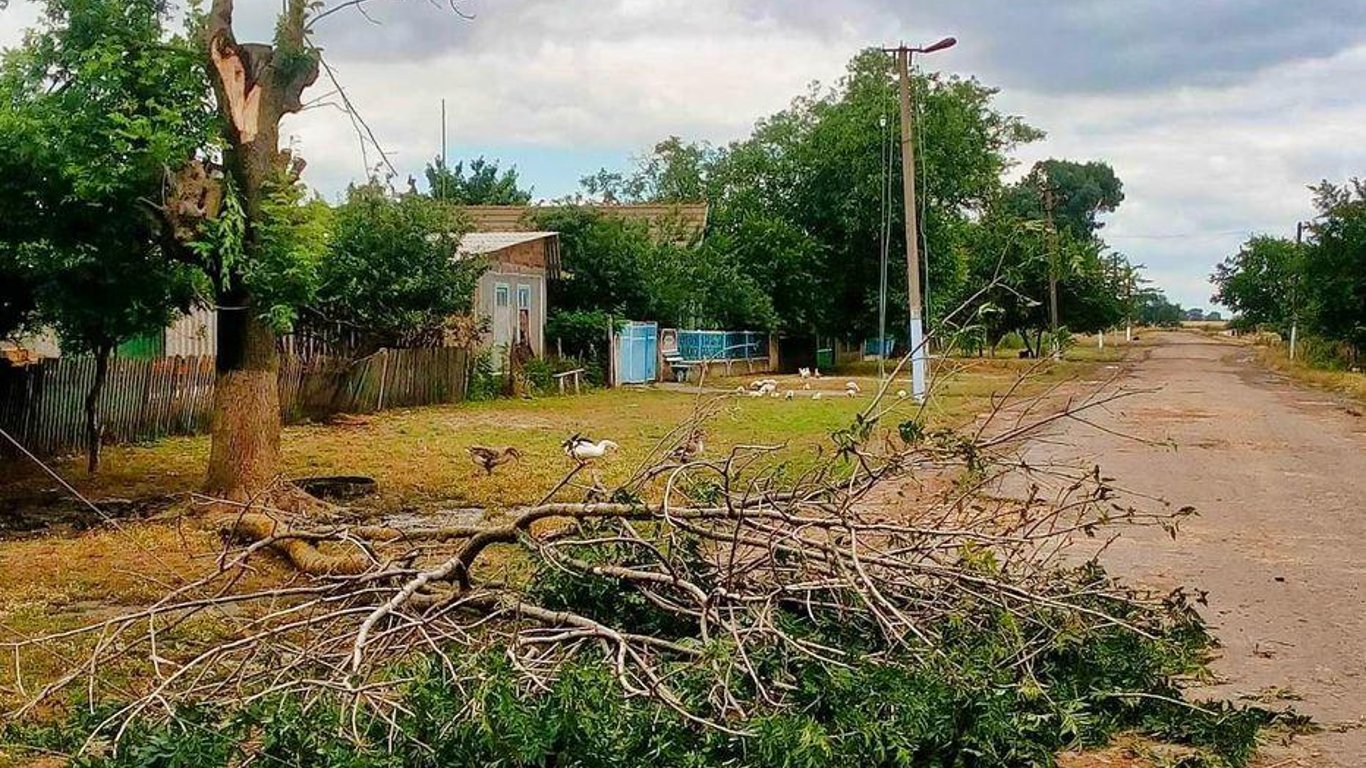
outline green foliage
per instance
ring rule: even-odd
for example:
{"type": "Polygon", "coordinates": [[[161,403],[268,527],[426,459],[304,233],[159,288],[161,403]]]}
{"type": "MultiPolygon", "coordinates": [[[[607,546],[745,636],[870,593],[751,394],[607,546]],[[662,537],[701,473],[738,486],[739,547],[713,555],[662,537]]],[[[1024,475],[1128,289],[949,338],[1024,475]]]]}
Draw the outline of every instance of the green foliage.
{"type": "Polygon", "coordinates": [[[582,207],[555,208],[538,216],[537,227],[560,232],[562,262],[567,278],[551,284],[550,304],[560,310],[572,312],[605,312],[617,317],[654,320],[687,328],[768,329],[774,322],[773,306],[752,270],[744,269],[723,243],[684,244],[652,232],[647,222],[600,214],[582,207]]]}
{"type": "Polygon", "coordinates": [[[1354,364],[1366,342],[1366,182],[1354,179],[1340,186],[1325,181],[1314,188],[1317,217],[1307,228],[1308,237],[1303,244],[1260,235],[1249,239],[1237,253],[1218,265],[1212,279],[1218,289],[1212,299],[1231,308],[1236,314],[1234,324],[1244,327],[1268,326],[1287,336],[1292,324],[1298,322],[1303,330],[1343,347],[1336,356],[1339,363],[1354,364]]]}
{"type": "Polygon", "coordinates": [[[464,161],[457,162],[453,168],[447,166],[439,156],[426,166],[425,174],[428,185],[428,197],[462,205],[525,205],[531,201],[532,191],[520,188],[518,173],[515,167],[501,172],[497,161],[488,161],[480,157],[469,162],[467,175],[464,161]]]}
{"type": "Polygon", "coordinates": [[[1301,250],[1292,240],[1258,235],[1248,240],[1237,253],[1220,263],[1211,279],[1217,288],[1212,300],[1230,308],[1248,323],[1255,325],[1267,325],[1288,331],[1293,310],[1288,288],[1297,282],[1304,266],[1300,262],[1301,250]]]}
{"type": "Polygon", "coordinates": [[[1184,311],[1180,305],[1170,302],[1162,292],[1155,290],[1145,290],[1140,293],[1137,300],[1136,319],[1139,324],[1158,327],[1178,327],[1184,318],[1184,311]]]}
{"type": "Polygon", "coordinates": [[[503,395],[508,385],[507,378],[498,371],[493,362],[493,351],[489,349],[483,349],[478,351],[471,363],[467,395],[467,400],[474,401],[487,401],[496,399],[503,395]]]}
{"type": "Polygon", "coordinates": [[[324,319],[351,327],[368,339],[368,346],[405,346],[439,340],[449,317],[470,312],[476,283],[487,265],[480,260],[455,258],[460,239],[467,227],[453,208],[420,195],[408,194],[393,196],[376,184],[350,188],[346,202],[333,211],[332,232],[326,259],[322,261],[316,307],[324,319]]]}
{"type": "MultiPolygon", "coordinates": [[[[752,318],[732,318],[726,325],[759,327],[771,305],[772,325],[791,332],[847,336],[870,335],[877,327],[880,247],[884,181],[900,191],[900,165],[893,153],[889,169],[883,163],[897,129],[897,95],[888,56],[869,49],[850,62],[846,75],[828,91],[814,87],[785,110],[760,121],[751,136],[719,149],[668,138],[626,174],[603,171],[582,181],[586,193],[612,201],[662,201],[705,198],[711,205],[706,245],[725,256],[711,273],[744,276],[754,284],[716,304],[756,308],[752,318]]],[[[918,160],[925,212],[921,226],[930,252],[931,314],[953,307],[968,285],[967,264],[973,219],[998,195],[1010,150],[1043,135],[1016,117],[1000,113],[993,104],[996,91],[972,79],[918,74],[915,79],[921,152],[918,160]]],[[[889,282],[890,325],[898,328],[906,323],[904,261],[893,257],[889,282]]],[[[890,205],[891,254],[902,253],[904,241],[899,193],[890,205]]],[[[698,315],[715,317],[719,310],[705,307],[698,315]]]]}
{"type": "Polygon", "coordinates": [[[1326,181],[1315,188],[1318,216],[1310,228],[1311,238],[1304,265],[1305,309],[1312,330],[1327,339],[1343,343],[1349,348],[1349,357],[1354,364],[1366,344],[1366,181],[1355,179],[1339,187],[1326,181]]]}
{"type": "Polygon", "coordinates": [[[0,267],[7,275],[0,300],[0,332],[11,332],[23,322],[54,326],[67,350],[78,352],[110,348],[127,339],[160,329],[202,289],[190,268],[168,262],[147,201],[159,199],[166,169],[177,167],[208,143],[214,129],[204,76],[191,41],[168,33],[169,11],[157,0],[46,0],[40,25],[27,34],[22,45],[6,52],[0,66],[0,211],[0,267]]]}
{"type": "Polygon", "coordinates": [[[1027,176],[1007,191],[1004,203],[1012,213],[1024,219],[1045,220],[1050,214],[1059,231],[1076,240],[1090,240],[1104,226],[1097,220],[1098,214],[1114,212],[1124,200],[1123,185],[1107,163],[1096,161],[1083,163],[1065,160],[1050,159],[1036,163],[1027,176]]]}
{"type": "Polygon", "coordinates": [[[253,298],[252,306],[270,326],[280,333],[293,329],[300,308],[313,301],[320,283],[320,271],[327,261],[332,212],[325,202],[310,193],[301,182],[280,180],[265,187],[258,218],[253,223],[257,246],[251,259],[244,256],[238,268],[243,284],[253,298]]]}

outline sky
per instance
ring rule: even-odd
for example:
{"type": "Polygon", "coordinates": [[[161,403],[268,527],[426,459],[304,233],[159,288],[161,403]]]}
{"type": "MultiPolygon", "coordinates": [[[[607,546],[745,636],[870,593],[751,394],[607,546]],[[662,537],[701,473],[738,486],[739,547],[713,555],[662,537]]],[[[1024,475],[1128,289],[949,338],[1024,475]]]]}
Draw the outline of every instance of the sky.
{"type": "MultiPolygon", "coordinates": [[[[960,45],[920,61],[924,67],[973,76],[1001,89],[997,106],[1048,132],[1048,138],[1018,151],[1021,170],[1046,157],[1108,161],[1125,184],[1126,199],[1102,233],[1113,246],[1147,268],[1148,277],[1182,305],[1208,308],[1212,268],[1254,232],[1292,236],[1296,222],[1312,217],[1310,183],[1366,175],[1366,4],[1360,0],[1125,0],[576,0],[369,0],[366,15],[347,9],[320,22],[315,36],[352,103],[369,124],[402,179],[415,174],[441,149],[440,102],[446,99],[448,153],[452,160],[482,155],[515,165],[539,199],[575,192],[579,178],[602,167],[619,168],[669,134],[720,144],[746,136],[757,119],[781,109],[813,81],[832,83],[857,51],[872,44],[925,43],[954,34],[960,45]]],[[[326,78],[308,92],[312,107],[286,121],[284,133],[309,162],[304,178],[330,200],[380,161],[372,146],[367,152],[326,78]]],[[[279,0],[238,0],[238,38],[267,40],[279,0]]],[[[38,14],[31,0],[14,0],[0,15],[0,46],[13,45],[38,14]]]]}

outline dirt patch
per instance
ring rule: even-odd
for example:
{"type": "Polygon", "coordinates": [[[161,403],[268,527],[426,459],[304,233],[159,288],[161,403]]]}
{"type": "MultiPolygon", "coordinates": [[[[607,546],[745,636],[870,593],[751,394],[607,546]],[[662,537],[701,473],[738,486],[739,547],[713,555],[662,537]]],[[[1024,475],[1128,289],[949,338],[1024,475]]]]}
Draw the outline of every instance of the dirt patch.
{"type": "Polygon", "coordinates": [[[99,513],[61,489],[50,489],[31,494],[9,497],[0,497],[0,540],[44,532],[56,533],[85,531],[106,524],[109,520],[122,521],[145,520],[163,513],[177,503],[178,497],[174,495],[163,495],[133,499],[111,498],[95,500],[99,513]]]}

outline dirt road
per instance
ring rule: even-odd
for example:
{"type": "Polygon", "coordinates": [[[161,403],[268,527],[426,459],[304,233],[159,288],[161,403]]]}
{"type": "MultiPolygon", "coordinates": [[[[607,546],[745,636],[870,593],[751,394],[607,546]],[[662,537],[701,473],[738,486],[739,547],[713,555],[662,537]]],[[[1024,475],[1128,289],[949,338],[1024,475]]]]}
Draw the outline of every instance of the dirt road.
{"type": "Polygon", "coordinates": [[[1203,693],[1221,697],[1260,696],[1274,704],[1292,704],[1325,727],[1324,733],[1266,747],[1260,765],[1366,767],[1366,493],[1366,420],[1328,394],[1300,387],[1256,365],[1245,347],[1188,333],[1164,333],[1135,365],[1124,385],[1162,390],[1121,401],[1096,421],[1109,428],[1155,441],[1174,440],[1178,448],[1145,445],[1074,423],[1057,431],[1063,455],[1098,463],[1123,486],[1198,508],[1200,516],[1183,524],[1183,534],[1175,543],[1155,529],[1127,533],[1104,557],[1112,571],[1154,586],[1188,585],[1209,591],[1205,615],[1225,648],[1215,668],[1221,683],[1203,693]]]}

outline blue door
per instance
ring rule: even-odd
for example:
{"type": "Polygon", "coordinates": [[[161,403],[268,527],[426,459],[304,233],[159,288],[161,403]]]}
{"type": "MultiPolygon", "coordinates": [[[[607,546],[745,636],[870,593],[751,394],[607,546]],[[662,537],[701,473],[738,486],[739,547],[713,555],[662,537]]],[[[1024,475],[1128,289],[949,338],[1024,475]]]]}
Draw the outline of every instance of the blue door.
{"type": "Polygon", "coordinates": [[[658,349],[658,328],[656,323],[630,322],[624,325],[620,333],[617,362],[618,383],[625,384],[654,382],[657,377],[658,349]]]}

